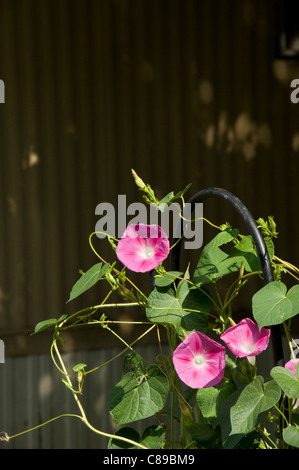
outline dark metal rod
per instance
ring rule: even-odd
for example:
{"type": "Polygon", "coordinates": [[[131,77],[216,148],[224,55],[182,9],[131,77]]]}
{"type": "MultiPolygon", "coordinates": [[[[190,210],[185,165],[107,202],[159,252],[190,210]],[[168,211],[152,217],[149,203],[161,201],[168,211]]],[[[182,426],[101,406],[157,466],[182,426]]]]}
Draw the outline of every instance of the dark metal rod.
{"type": "MultiPolygon", "coordinates": [[[[254,218],[244,204],[238,198],[228,191],[221,188],[207,188],[195,194],[188,202],[193,210],[196,203],[200,203],[211,197],[219,197],[229,202],[237,211],[245,223],[255,243],[259,258],[261,263],[265,285],[274,280],[273,271],[268,251],[261,233],[254,218]]],[[[278,324],[271,327],[271,334],[274,358],[275,365],[283,366],[283,351],[280,327],[278,324]]],[[[177,243],[172,250],[171,257],[171,270],[179,270],[180,260],[180,255],[182,240],[174,239],[173,243],[177,242],[177,243]]],[[[184,232],[184,226],[186,222],[182,220],[181,225],[182,229],[180,233],[184,232]]]]}

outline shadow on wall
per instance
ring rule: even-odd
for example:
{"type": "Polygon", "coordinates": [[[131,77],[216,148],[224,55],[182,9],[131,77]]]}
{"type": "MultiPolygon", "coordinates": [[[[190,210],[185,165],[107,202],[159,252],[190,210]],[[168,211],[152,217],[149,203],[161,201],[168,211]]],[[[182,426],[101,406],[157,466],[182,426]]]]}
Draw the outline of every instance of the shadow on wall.
{"type": "MultiPolygon", "coordinates": [[[[215,93],[212,81],[208,80],[201,80],[198,85],[196,99],[200,125],[199,135],[200,139],[208,149],[215,149],[228,154],[233,152],[242,155],[247,163],[258,156],[259,148],[270,149],[273,143],[273,134],[274,130],[271,122],[255,120],[247,110],[240,111],[235,118],[230,118],[228,110],[218,110],[215,118],[212,123],[210,118],[214,105],[213,101],[215,93]]],[[[273,76],[277,84],[285,90],[285,98],[291,100],[291,95],[294,90],[291,86],[292,81],[297,77],[299,80],[299,65],[298,61],[273,60],[273,76]]],[[[295,152],[299,152],[299,128],[292,133],[290,147],[295,152]]]]}

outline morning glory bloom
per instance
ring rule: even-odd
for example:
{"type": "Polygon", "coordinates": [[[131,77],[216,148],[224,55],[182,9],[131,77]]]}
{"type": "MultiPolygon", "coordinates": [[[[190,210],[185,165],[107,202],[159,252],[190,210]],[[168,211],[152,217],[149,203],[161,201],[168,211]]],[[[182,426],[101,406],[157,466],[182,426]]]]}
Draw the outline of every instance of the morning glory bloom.
{"type": "Polygon", "coordinates": [[[127,228],[118,243],[116,250],[116,255],[123,265],[132,271],[144,273],[150,271],[156,267],[168,257],[170,247],[168,239],[163,229],[157,225],[135,224],[130,224],[127,228]]]}
{"type": "Polygon", "coordinates": [[[174,352],[172,360],[175,369],[180,379],[187,385],[192,388],[197,389],[207,388],[215,385],[221,381],[224,375],[225,363],[225,347],[200,332],[192,332],[179,345],[174,352]]]}
{"type": "Polygon", "coordinates": [[[270,334],[270,329],[264,328],[259,329],[258,325],[249,318],[245,318],[236,325],[229,328],[219,337],[235,355],[240,358],[244,357],[255,356],[264,351],[268,346],[270,334]]]}
{"type": "Polygon", "coordinates": [[[286,363],[284,367],[290,370],[293,374],[296,379],[295,365],[298,364],[299,363],[299,359],[296,359],[296,364],[295,363],[293,359],[292,359],[286,363]]]}

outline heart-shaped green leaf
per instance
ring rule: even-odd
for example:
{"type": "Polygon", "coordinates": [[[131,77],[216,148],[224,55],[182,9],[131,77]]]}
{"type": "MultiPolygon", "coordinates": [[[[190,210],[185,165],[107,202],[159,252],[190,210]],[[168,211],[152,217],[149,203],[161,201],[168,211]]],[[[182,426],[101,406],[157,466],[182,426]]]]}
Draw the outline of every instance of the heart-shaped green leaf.
{"type": "Polygon", "coordinates": [[[253,315],[260,328],[264,326],[269,326],[283,323],[283,322],[299,313],[299,285],[296,285],[287,292],[287,288],[284,283],[278,281],[274,281],[261,288],[253,297],[252,301],[253,315]]]}
{"type": "Polygon", "coordinates": [[[167,377],[164,373],[158,366],[153,364],[148,366],[144,371],[140,371],[138,375],[134,372],[129,372],[124,375],[118,384],[113,387],[110,393],[109,400],[109,410],[113,420],[116,425],[125,424],[152,416],[163,408],[167,399],[169,386],[167,377]]]}
{"type": "Polygon", "coordinates": [[[209,313],[212,303],[207,294],[193,287],[190,288],[186,281],[181,281],[175,291],[167,287],[154,289],[149,296],[148,301],[148,306],[146,310],[147,319],[155,323],[161,323],[172,324],[176,329],[180,336],[183,329],[187,334],[196,330],[204,332],[207,330],[209,313]]]}
{"type": "MultiPolygon", "coordinates": [[[[226,229],[215,236],[204,248],[194,273],[193,282],[199,286],[210,282],[223,276],[226,272],[231,272],[232,268],[228,271],[229,267],[227,266],[221,266],[221,263],[228,258],[228,254],[223,251],[219,247],[230,242],[236,238],[239,233],[237,229],[226,229]]],[[[235,264],[235,260],[229,261],[229,266],[235,264]]],[[[237,265],[235,270],[240,269],[237,265]]]]}
{"type": "Polygon", "coordinates": [[[299,427],[297,426],[289,426],[283,430],[283,438],[284,440],[287,444],[297,448],[299,448],[299,427]]]}
{"type": "Polygon", "coordinates": [[[299,379],[295,378],[293,374],[288,368],[282,367],[277,366],[272,369],[270,373],[272,378],[277,382],[287,396],[291,399],[299,399],[299,379]]]}
{"type": "Polygon", "coordinates": [[[260,376],[258,376],[242,390],[236,402],[231,408],[230,412],[231,426],[231,430],[230,435],[238,434],[243,435],[253,431],[258,423],[260,415],[274,406],[280,398],[281,394],[281,390],[277,383],[274,380],[264,383],[264,379],[260,376]]]}

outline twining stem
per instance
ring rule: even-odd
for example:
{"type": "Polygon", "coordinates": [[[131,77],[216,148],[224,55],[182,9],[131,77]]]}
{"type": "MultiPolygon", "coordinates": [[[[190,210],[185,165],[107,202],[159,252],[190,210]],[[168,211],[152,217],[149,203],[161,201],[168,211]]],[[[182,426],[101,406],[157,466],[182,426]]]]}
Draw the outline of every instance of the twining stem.
{"type": "MultiPolygon", "coordinates": [[[[174,436],[174,413],[175,395],[175,391],[174,387],[172,387],[171,396],[171,407],[170,426],[170,440],[172,448],[173,448],[174,436]]],[[[175,372],[173,367],[172,369],[172,383],[174,383],[175,377],[175,372]]]]}
{"type": "MultiPolygon", "coordinates": [[[[37,429],[54,421],[63,417],[75,417],[80,419],[84,422],[86,426],[94,432],[102,436],[119,440],[123,441],[143,449],[147,449],[148,448],[130,439],[100,431],[92,426],[87,419],[87,418],[81,403],[76,393],[72,392],[75,400],[81,413],[81,416],[74,414],[63,414],[49,420],[41,424],[29,429],[16,434],[12,436],[8,436],[5,432],[5,436],[0,439],[8,442],[10,440],[37,429]]],[[[61,364],[61,368],[71,389],[73,389],[72,383],[61,356],[55,340],[54,343],[54,348],[57,355],[61,364]]]]}
{"type": "Polygon", "coordinates": [[[290,263],[285,261],[274,255],[273,260],[278,261],[285,271],[286,272],[297,280],[299,280],[299,278],[294,274],[290,271],[293,271],[297,273],[299,273],[299,269],[295,266],[290,263]]]}
{"type": "Polygon", "coordinates": [[[243,287],[250,277],[258,275],[261,272],[257,271],[256,271],[248,273],[244,274],[243,274],[236,279],[231,285],[226,294],[222,311],[222,316],[224,313],[230,306],[239,293],[239,292],[242,286],[243,287]]]}
{"type": "Polygon", "coordinates": [[[155,327],[157,325],[152,325],[152,327],[147,330],[129,345],[123,350],[118,354],[104,363],[97,367],[86,372],[85,371],[85,375],[100,369],[116,359],[126,352],[128,349],[132,349],[132,346],[136,343],[141,339],[155,327]]]}
{"type": "Polygon", "coordinates": [[[274,254],[273,260],[277,260],[279,262],[284,266],[285,266],[294,271],[298,273],[299,273],[299,268],[298,268],[292,264],[281,259],[275,255],[274,254]]]}
{"type": "Polygon", "coordinates": [[[7,442],[12,439],[18,437],[27,433],[33,431],[54,421],[64,417],[74,417],[78,418],[82,420],[82,416],[81,416],[74,414],[63,414],[58,416],[57,416],[41,424],[21,432],[16,434],[12,436],[7,436],[0,438],[0,440],[6,440],[7,442]]]}
{"type": "MultiPolygon", "coordinates": [[[[57,346],[57,340],[54,340],[53,345],[61,366],[61,370],[62,370],[66,378],[66,380],[71,388],[72,390],[73,386],[71,380],[64,363],[60,354],[60,352],[57,346]]],[[[81,413],[82,417],[84,421],[87,421],[87,416],[86,418],[85,412],[82,406],[77,394],[73,393],[74,398],[81,413]]]]}
{"type": "Polygon", "coordinates": [[[71,380],[64,363],[58,348],[57,345],[57,340],[54,340],[54,348],[60,363],[62,369],[68,383],[70,387],[74,398],[81,413],[81,418],[85,425],[94,432],[102,436],[106,437],[120,440],[126,442],[143,449],[147,449],[148,448],[130,439],[123,437],[106,433],[95,428],[90,424],[87,418],[83,407],[79,399],[77,394],[73,390],[73,386],[71,380]]]}
{"type": "MultiPolygon", "coordinates": [[[[286,426],[290,425],[289,424],[289,423],[284,413],[282,412],[284,411],[281,411],[280,407],[276,405],[274,405],[274,407],[279,413],[283,419],[286,423],[286,426]]],[[[283,403],[284,398],[283,396],[282,403],[283,403]]],[[[284,405],[283,408],[284,410],[284,405]]]]}
{"type": "Polygon", "coordinates": [[[116,303],[104,304],[104,303],[97,305],[89,307],[84,308],[69,316],[61,323],[60,328],[60,329],[64,329],[61,326],[73,318],[77,317],[77,316],[86,314],[89,312],[96,311],[102,308],[112,308],[127,307],[140,306],[140,303],[136,302],[129,302],[125,303],[116,303]]]}
{"type": "MultiPolygon", "coordinates": [[[[188,308],[178,307],[171,307],[170,306],[169,311],[177,311],[175,310],[182,311],[186,311],[190,312],[203,314],[214,318],[215,319],[219,319],[216,316],[208,312],[206,312],[202,310],[188,308]]],[[[150,308],[153,310],[165,310],[165,307],[157,307],[151,306],[150,308]]]]}
{"type": "MultiPolygon", "coordinates": [[[[130,349],[133,353],[134,351],[131,345],[128,344],[122,337],[118,335],[115,331],[108,327],[107,323],[104,327],[120,340],[126,347],[126,351],[128,349],[130,349]]],[[[140,339],[148,333],[157,326],[154,323],[145,333],[138,338],[138,340],[140,339]]],[[[98,322],[94,321],[96,322],[91,322],[94,323],[100,323],[102,322],[98,322]]]]}

